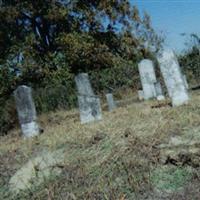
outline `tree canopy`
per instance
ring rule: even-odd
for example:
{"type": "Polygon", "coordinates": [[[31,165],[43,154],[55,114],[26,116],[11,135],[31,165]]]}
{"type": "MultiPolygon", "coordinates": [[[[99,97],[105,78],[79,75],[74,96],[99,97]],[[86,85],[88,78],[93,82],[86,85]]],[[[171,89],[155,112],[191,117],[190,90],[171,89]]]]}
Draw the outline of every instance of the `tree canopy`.
{"type": "Polygon", "coordinates": [[[16,68],[16,63],[12,66],[14,71],[24,71],[28,72],[30,78],[38,74],[42,75],[46,69],[45,63],[48,63],[48,69],[53,70],[58,68],[55,62],[51,62],[53,58],[58,59],[62,57],[72,72],[76,72],[80,70],[95,69],[110,67],[118,60],[122,59],[134,61],[139,55],[146,56],[149,50],[148,47],[153,47],[157,49],[163,40],[158,37],[151,26],[150,17],[145,13],[142,19],[137,8],[132,6],[128,0],[70,0],[38,0],[34,1],[24,0],[6,0],[1,2],[0,17],[0,44],[1,64],[8,60],[13,61],[20,60],[16,68]],[[22,59],[17,58],[20,54],[22,59]]]}

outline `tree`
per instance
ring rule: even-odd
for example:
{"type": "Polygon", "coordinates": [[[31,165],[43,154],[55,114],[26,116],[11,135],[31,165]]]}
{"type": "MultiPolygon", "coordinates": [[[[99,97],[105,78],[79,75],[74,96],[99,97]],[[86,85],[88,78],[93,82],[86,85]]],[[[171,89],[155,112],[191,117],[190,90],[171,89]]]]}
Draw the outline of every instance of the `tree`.
{"type": "MultiPolygon", "coordinates": [[[[142,18],[136,6],[132,7],[128,0],[33,0],[2,0],[0,4],[0,101],[5,102],[16,87],[20,84],[27,84],[37,88],[54,88],[59,84],[65,87],[69,91],[73,90],[73,75],[80,71],[88,71],[101,78],[101,84],[94,78],[96,82],[96,88],[102,89],[109,84],[114,84],[117,88],[124,84],[131,85],[130,79],[137,70],[133,69],[136,64],[142,57],[152,57],[152,47],[157,51],[161,45],[162,39],[156,34],[151,25],[150,17],[146,14],[142,18]]],[[[50,105],[45,108],[52,108],[50,105]]],[[[54,110],[57,107],[53,105],[54,110]]],[[[3,102],[0,106],[4,106],[3,102]]]]}
{"type": "Polygon", "coordinates": [[[158,49],[162,40],[155,33],[151,25],[150,18],[146,13],[143,20],[140,18],[138,8],[131,6],[129,0],[95,0],[97,1],[89,0],[37,0],[37,1],[23,0],[19,1],[13,0],[3,1],[2,7],[0,11],[0,15],[1,19],[0,24],[1,29],[0,38],[1,49],[0,50],[2,60],[6,59],[8,55],[23,51],[25,59],[36,60],[35,55],[43,63],[49,60],[48,54],[62,51],[66,56],[67,61],[72,70],[76,72],[82,66],[86,65],[91,69],[98,65],[102,67],[110,67],[114,58],[119,57],[130,60],[133,59],[141,53],[148,51],[147,43],[158,49]],[[73,58],[79,57],[81,62],[77,64],[77,58],[73,63],[73,58]],[[104,55],[109,55],[106,59],[104,55]]]}

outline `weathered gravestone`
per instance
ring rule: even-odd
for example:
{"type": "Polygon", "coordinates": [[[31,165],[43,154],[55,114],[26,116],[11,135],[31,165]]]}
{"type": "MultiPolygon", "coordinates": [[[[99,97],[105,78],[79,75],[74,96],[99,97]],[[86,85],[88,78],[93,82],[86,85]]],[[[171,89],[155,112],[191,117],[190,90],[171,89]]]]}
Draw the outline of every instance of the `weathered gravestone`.
{"type": "Polygon", "coordinates": [[[108,109],[110,112],[116,108],[116,104],[113,98],[113,97],[112,93],[107,93],[109,94],[106,94],[107,103],[108,105],[108,109]]]}
{"type": "Polygon", "coordinates": [[[161,83],[158,81],[155,83],[154,84],[157,98],[157,100],[161,101],[159,100],[164,100],[165,98],[162,91],[161,83]]]}
{"type": "Polygon", "coordinates": [[[172,99],[172,105],[175,106],[179,106],[188,102],[189,99],[187,89],[184,82],[180,68],[178,61],[173,51],[171,50],[163,50],[158,56],[158,63],[159,61],[161,71],[166,85],[169,95],[172,99]]]}
{"type": "Polygon", "coordinates": [[[138,66],[139,68],[139,72],[142,85],[144,98],[146,100],[153,98],[157,96],[155,87],[156,79],[155,71],[154,66],[152,61],[147,59],[143,59],[139,64],[138,66]]]}
{"type": "Polygon", "coordinates": [[[24,137],[32,137],[38,135],[40,131],[39,128],[39,127],[36,121],[37,117],[36,116],[36,111],[34,103],[32,97],[32,92],[31,88],[24,85],[22,85],[17,88],[14,93],[16,104],[17,111],[20,124],[22,132],[24,137]]]}
{"type": "Polygon", "coordinates": [[[99,97],[96,96],[93,91],[89,80],[88,74],[84,73],[79,73],[75,78],[75,80],[78,92],[78,99],[80,114],[81,123],[86,123],[102,119],[101,108],[100,101],[99,97]]]}

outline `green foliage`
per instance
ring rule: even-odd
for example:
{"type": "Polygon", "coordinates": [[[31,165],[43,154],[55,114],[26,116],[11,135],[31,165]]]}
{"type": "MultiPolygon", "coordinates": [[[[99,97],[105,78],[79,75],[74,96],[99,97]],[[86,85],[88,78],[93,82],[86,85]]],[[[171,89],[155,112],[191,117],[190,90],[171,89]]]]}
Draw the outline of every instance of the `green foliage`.
{"type": "Polygon", "coordinates": [[[137,88],[139,83],[138,68],[137,64],[130,62],[119,63],[118,65],[114,66],[111,68],[107,68],[100,70],[102,71],[95,70],[97,71],[92,71],[90,72],[90,76],[92,83],[92,84],[96,91],[107,92],[111,90],[116,91],[121,88],[124,87],[133,88],[133,87],[137,88]]]}
{"type": "Polygon", "coordinates": [[[35,89],[34,96],[37,110],[39,113],[51,111],[58,109],[67,109],[71,108],[75,105],[76,99],[76,92],[73,79],[75,77],[71,74],[69,72],[65,67],[60,67],[59,69],[53,72],[48,74],[43,81],[43,83],[40,83],[41,87],[35,89]]]}
{"type": "Polygon", "coordinates": [[[191,168],[179,168],[171,167],[171,169],[168,165],[167,167],[162,167],[158,168],[152,172],[151,176],[152,182],[155,187],[162,192],[173,192],[177,191],[181,189],[185,186],[186,182],[190,180],[192,177],[192,172],[191,168]]]}
{"type": "Polygon", "coordinates": [[[200,75],[200,38],[195,34],[191,34],[190,37],[189,41],[185,44],[187,45],[187,49],[183,55],[179,56],[179,60],[180,64],[187,75],[191,85],[199,85],[200,83],[199,79],[200,75]]]}
{"type": "Polygon", "coordinates": [[[1,103],[0,110],[0,135],[4,135],[7,134],[8,130],[9,130],[15,126],[16,126],[17,119],[17,115],[16,111],[13,97],[9,97],[9,99],[0,98],[0,105],[1,103]]]}
{"type": "Polygon", "coordinates": [[[142,57],[152,57],[151,49],[154,47],[154,52],[158,50],[162,43],[162,38],[156,34],[151,25],[150,16],[146,13],[142,17],[136,7],[132,7],[128,0],[116,0],[112,1],[106,0],[99,0],[95,1],[87,0],[68,1],[64,2],[56,0],[31,1],[27,0],[18,1],[11,0],[7,1],[2,1],[0,12],[0,93],[1,100],[6,102],[15,88],[19,85],[23,84],[31,86],[34,90],[34,96],[38,112],[40,113],[62,108],[69,108],[75,105],[76,99],[76,93],[74,85],[74,75],[79,72],[89,72],[96,92],[106,91],[108,87],[116,89],[124,86],[133,87],[137,87],[136,82],[138,74],[136,64],[142,57]],[[17,57],[20,54],[24,57],[19,62],[17,57]]]}

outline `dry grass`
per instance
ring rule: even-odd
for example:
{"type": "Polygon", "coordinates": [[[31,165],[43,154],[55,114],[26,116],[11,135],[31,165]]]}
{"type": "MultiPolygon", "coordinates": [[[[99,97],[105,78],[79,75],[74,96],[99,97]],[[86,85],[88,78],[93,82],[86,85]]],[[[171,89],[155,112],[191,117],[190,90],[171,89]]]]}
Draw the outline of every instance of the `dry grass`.
{"type": "MultiPolygon", "coordinates": [[[[171,108],[168,103],[162,104],[155,101],[151,101],[133,104],[119,108],[111,113],[104,112],[102,121],[85,125],[80,124],[77,110],[73,110],[69,112],[61,111],[40,116],[39,119],[40,123],[44,129],[44,133],[40,136],[36,138],[28,140],[22,139],[19,135],[19,129],[14,130],[7,136],[0,138],[0,171],[1,175],[0,186],[1,186],[0,195],[3,199],[17,199],[7,192],[9,178],[29,160],[44,151],[53,151],[64,147],[66,154],[66,160],[62,170],[62,174],[59,178],[46,182],[32,191],[24,192],[18,199],[86,199],[90,200],[101,199],[117,200],[134,199],[183,199],[179,191],[175,191],[168,193],[157,191],[152,184],[151,179],[154,169],[160,168],[159,157],[159,151],[154,147],[157,145],[168,140],[168,138],[174,135],[181,135],[184,131],[189,133],[200,128],[200,94],[196,92],[192,96],[191,100],[189,104],[178,108],[171,108]]],[[[195,169],[195,176],[191,176],[190,184],[185,184],[181,178],[181,191],[184,191],[191,187],[191,183],[194,178],[194,191],[198,193],[198,169],[195,169]]],[[[191,191],[185,194],[185,199],[191,199],[191,191]]],[[[176,166],[171,166],[178,170],[183,170],[176,166]]],[[[197,199],[194,195],[194,199],[197,199]]]]}

